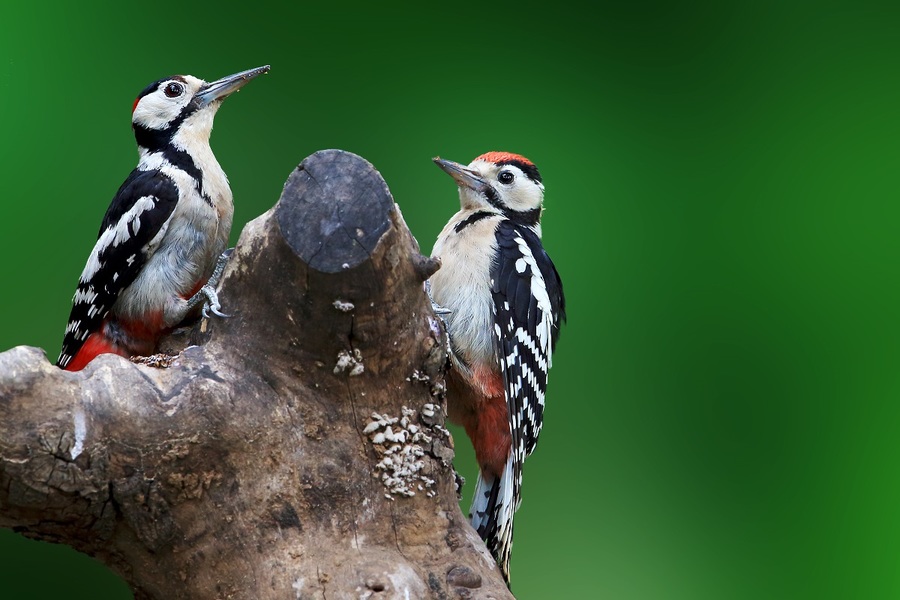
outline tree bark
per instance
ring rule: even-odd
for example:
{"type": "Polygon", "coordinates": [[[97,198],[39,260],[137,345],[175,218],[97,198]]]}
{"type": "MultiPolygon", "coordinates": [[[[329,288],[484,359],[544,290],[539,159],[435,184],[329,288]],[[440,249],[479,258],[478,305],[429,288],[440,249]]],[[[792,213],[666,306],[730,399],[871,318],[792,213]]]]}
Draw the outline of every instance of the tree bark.
{"type": "Polygon", "coordinates": [[[28,537],[67,544],[104,562],[129,583],[138,599],[285,598],[512,598],[492,559],[458,508],[449,432],[443,427],[446,340],[421,285],[439,266],[420,252],[382,178],[369,163],[350,153],[330,149],[310,156],[290,175],[277,206],[246,226],[221,282],[219,297],[231,318],[204,320],[164,341],[163,348],[184,349],[167,367],[140,365],[110,354],[99,357],[80,373],[67,373],[50,364],[40,349],[21,346],[0,354],[0,524],[28,537]]]}

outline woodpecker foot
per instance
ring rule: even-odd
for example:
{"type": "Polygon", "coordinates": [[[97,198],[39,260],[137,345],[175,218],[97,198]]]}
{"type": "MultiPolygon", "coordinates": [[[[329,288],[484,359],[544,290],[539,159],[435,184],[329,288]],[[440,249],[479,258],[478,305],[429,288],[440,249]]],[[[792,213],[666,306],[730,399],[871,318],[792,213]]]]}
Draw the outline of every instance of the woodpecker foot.
{"type": "Polygon", "coordinates": [[[203,307],[201,313],[204,318],[209,319],[211,314],[222,318],[229,318],[230,315],[221,312],[221,305],[215,289],[223,273],[228,260],[233,252],[234,248],[229,248],[222,253],[219,257],[213,272],[205,285],[193,296],[188,301],[188,310],[189,310],[204,300],[203,307]]]}
{"type": "Polygon", "coordinates": [[[207,299],[203,306],[201,313],[204,318],[209,319],[211,313],[216,316],[223,318],[228,318],[232,315],[226,314],[221,312],[221,306],[216,293],[214,289],[208,285],[205,285],[199,293],[203,293],[207,299]]]}
{"type": "Polygon", "coordinates": [[[216,282],[213,282],[211,277],[210,281],[188,300],[186,308],[188,312],[201,302],[204,302],[201,312],[203,318],[210,319],[210,313],[223,318],[227,318],[231,316],[221,312],[221,306],[215,288],[216,282]]]}
{"type": "Polygon", "coordinates": [[[450,314],[452,311],[435,302],[432,295],[431,290],[431,283],[430,279],[424,282],[425,290],[431,304],[434,313],[440,317],[443,315],[450,314]]]}

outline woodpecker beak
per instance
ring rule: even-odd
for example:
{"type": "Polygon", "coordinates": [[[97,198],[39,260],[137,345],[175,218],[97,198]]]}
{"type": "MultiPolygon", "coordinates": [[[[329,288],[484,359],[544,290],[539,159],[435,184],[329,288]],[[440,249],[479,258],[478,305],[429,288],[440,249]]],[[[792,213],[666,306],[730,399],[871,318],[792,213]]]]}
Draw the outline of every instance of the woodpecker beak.
{"type": "Polygon", "coordinates": [[[466,187],[480,193],[488,183],[478,173],[459,163],[435,157],[433,160],[439,167],[453,178],[460,187],[466,187]]]}
{"type": "Polygon", "coordinates": [[[236,91],[248,82],[259,75],[266,73],[270,70],[270,66],[266,65],[231,75],[205,85],[201,89],[195,97],[204,106],[208,105],[217,100],[221,100],[236,91]]]}

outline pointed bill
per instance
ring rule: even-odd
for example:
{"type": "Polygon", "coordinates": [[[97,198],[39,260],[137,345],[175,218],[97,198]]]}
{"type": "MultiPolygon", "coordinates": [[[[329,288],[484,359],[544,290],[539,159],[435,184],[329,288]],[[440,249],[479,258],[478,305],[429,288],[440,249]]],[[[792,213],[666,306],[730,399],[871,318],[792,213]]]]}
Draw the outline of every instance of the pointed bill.
{"type": "Polygon", "coordinates": [[[270,65],[266,65],[231,75],[210,83],[206,84],[196,96],[196,97],[203,105],[207,105],[215,101],[224,99],[229,95],[234,92],[253,79],[262,74],[267,73],[270,69],[270,65]]]}
{"type": "Polygon", "coordinates": [[[459,163],[437,157],[432,160],[456,181],[459,186],[469,188],[476,191],[480,191],[488,183],[478,173],[459,163]]]}

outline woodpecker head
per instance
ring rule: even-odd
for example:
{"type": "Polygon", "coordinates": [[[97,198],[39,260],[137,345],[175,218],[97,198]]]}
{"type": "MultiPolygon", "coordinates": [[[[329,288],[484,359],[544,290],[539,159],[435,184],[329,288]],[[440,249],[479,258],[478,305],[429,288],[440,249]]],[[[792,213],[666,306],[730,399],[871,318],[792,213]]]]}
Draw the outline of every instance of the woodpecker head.
{"type": "Polygon", "coordinates": [[[484,210],[498,213],[514,221],[529,225],[539,224],[542,208],[544,188],[540,174],[534,163],[520,155],[504,152],[489,152],[478,157],[467,166],[437,157],[432,160],[455,180],[459,187],[460,201],[463,209],[484,210]]]}
{"type": "Polygon", "coordinates": [[[178,75],[159,80],[151,84],[140,93],[133,105],[132,122],[137,142],[142,151],[157,151],[172,143],[182,148],[190,146],[192,142],[207,143],[212,127],[215,114],[224,99],[255,77],[270,70],[268,65],[235,74],[210,83],[189,75],[178,75]]]}

